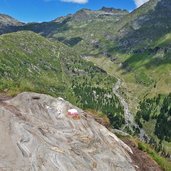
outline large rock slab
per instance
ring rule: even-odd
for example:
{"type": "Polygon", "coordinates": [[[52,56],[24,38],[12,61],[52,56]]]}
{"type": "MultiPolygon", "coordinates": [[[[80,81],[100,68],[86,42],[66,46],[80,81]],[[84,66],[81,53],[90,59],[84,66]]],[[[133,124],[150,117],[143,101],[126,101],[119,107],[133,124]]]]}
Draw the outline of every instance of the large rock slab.
{"type": "Polygon", "coordinates": [[[0,101],[0,170],[11,171],[28,171],[32,170],[39,171],[39,170],[46,171],[135,171],[130,157],[127,152],[132,152],[130,148],[103,126],[98,123],[89,115],[82,110],[74,106],[61,98],[54,98],[47,95],[32,93],[22,93],[12,99],[4,101],[0,101]],[[73,108],[77,109],[80,115],[80,118],[74,119],[67,116],[67,110],[73,108]]]}

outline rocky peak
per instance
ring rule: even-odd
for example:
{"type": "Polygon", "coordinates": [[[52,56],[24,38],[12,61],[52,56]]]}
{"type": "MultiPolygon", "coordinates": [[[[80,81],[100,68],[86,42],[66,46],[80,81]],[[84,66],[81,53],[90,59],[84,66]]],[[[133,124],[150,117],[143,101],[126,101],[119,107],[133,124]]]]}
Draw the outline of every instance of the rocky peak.
{"type": "Polygon", "coordinates": [[[10,32],[17,31],[17,27],[19,26],[23,26],[25,24],[21,22],[20,22],[13,18],[9,16],[4,14],[0,14],[0,34],[2,34],[10,32]]]}
{"type": "Polygon", "coordinates": [[[23,24],[23,23],[20,22],[13,18],[9,16],[4,14],[0,14],[0,26],[3,26],[1,25],[6,26],[19,26],[23,24]]]}
{"type": "Polygon", "coordinates": [[[104,7],[102,9],[98,10],[92,10],[84,8],[80,10],[73,14],[70,14],[66,16],[59,17],[52,21],[55,22],[60,22],[60,23],[64,21],[65,20],[70,21],[68,22],[76,21],[74,22],[90,21],[100,19],[107,19],[111,17],[121,19],[119,18],[129,13],[127,12],[129,11],[117,9],[104,7]]]}
{"type": "Polygon", "coordinates": [[[103,7],[99,10],[102,11],[110,13],[122,13],[120,12],[124,13],[122,12],[127,13],[129,12],[126,10],[117,9],[113,8],[103,7]]]}
{"type": "Polygon", "coordinates": [[[88,9],[82,9],[78,11],[73,15],[73,19],[77,21],[81,21],[82,19],[82,21],[91,19],[91,17],[92,11],[88,9]]]}
{"type": "Polygon", "coordinates": [[[132,161],[128,153],[132,153],[132,150],[112,133],[103,126],[98,123],[87,113],[66,101],[61,98],[57,98],[57,99],[47,95],[32,93],[23,93],[10,100],[0,101],[0,133],[2,141],[0,141],[0,164],[0,168],[19,170],[51,170],[70,171],[68,170],[76,171],[81,170],[88,171],[93,170],[102,171],[106,170],[111,171],[115,170],[118,171],[135,171],[132,161]],[[67,115],[67,111],[72,108],[75,108],[78,112],[80,117],[75,119],[67,115]]]}

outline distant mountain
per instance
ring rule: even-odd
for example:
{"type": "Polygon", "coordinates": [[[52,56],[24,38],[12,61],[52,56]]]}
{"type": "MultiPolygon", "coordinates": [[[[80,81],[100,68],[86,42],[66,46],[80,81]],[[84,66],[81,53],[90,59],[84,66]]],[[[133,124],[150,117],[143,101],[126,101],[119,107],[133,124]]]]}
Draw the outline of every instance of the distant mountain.
{"type": "Polygon", "coordinates": [[[78,43],[82,41],[80,40],[89,39],[89,35],[87,38],[87,33],[88,29],[90,32],[90,28],[92,28],[92,35],[95,31],[95,35],[96,34],[98,27],[102,25],[102,27],[97,31],[101,33],[101,28],[106,29],[105,27],[106,23],[113,22],[115,22],[114,23],[118,21],[123,17],[128,14],[128,11],[124,10],[103,7],[102,9],[94,11],[87,9],[82,9],[75,13],[76,14],[71,14],[66,16],[60,17],[49,22],[35,23],[30,23],[23,25],[19,25],[18,27],[14,27],[9,30],[8,29],[4,30],[0,34],[8,32],[10,32],[22,30],[28,30],[33,31],[49,38],[60,41],[70,46],[74,46],[78,44],[78,43]],[[82,32],[83,28],[85,31],[85,33],[82,32]],[[65,33],[66,35],[68,37],[65,37],[65,33]]]}
{"type": "Polygon", "coordinates": [[[144,66],[148,68],[163,65],[161,64],[171,63],[170,57],[171,49],[171,21],[170,23],[171,17],[171,0],[151,0],[142,6],[129,14],[123,17],[119,22],[108,25],[109,29],[106,32],[106,36],[100,38],[101,42],[101,51],[108,52],[109,56],[112,56],[112,54],[120,53],[123,54],[130,54],[128,59],[124,59],[123,67],[129,70],[133,70],[136,68],[138,69],[139,67],[135,67],[137,63],[141,61],[141,66],[144,66]],[[136,57],[139,55],[144,57],[136,57]]]}
{"type": "Polygon", "coordinates": [[[108,16],[113,16],[118,17],[118,19],[123,16],[129,13],[127,12],[129,11],[123,10],[103,7],[102,9],[94,11],[89,9],[82,9],[78,11],[74,14],[71,14],[65,17],[61,17],[54,20],[56,22],[60,21],[63,18],[64,19],[69,17],[70,19],[71,20],[77,22],[83,22],[91,20],[102,19],[110,17],[108,16]]]}
{"type": "Polygon", "coordinates": [[[0,25],[3,26],[19,26],[23,24],[22,22],[18,21],[15,19],[9,16],[4,14],[0,14],[0,25]]]}
{"type": "Polygon", "coordinates": [[[0,14],[0,34],[1,34],[5,32],[9,32],[14,30],[14,27],[18,26],[22,26],[24,24],[22,22],[18,21],[15,19],[9,16],[4,14],[0,14]]]}

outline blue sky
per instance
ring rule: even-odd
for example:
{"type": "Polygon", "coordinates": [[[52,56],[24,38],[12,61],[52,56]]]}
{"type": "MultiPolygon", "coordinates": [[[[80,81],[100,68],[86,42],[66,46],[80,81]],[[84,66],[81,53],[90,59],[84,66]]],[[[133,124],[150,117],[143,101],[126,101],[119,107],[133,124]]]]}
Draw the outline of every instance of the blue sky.
{"type": "Polygon", "coordinates": [[[149,0],[0,0],[0,13],[7,14],[21,21],[26,22],[36,22],[49,21],[54,19],[60,16],[63,16],[70,13],[73,13],[78,10],[82,8],[96,9],[100,9],[103,6],[108,7],[112,7],[117,8],[126,9],[129,11],[131,11],[141,4],[149,0]]]}

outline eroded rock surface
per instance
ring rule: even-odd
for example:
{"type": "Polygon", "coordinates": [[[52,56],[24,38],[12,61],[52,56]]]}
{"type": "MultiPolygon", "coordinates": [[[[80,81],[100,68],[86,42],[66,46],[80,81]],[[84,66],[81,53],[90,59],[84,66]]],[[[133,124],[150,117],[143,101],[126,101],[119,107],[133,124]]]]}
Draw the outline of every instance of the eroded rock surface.
{"type": "Polygon", "coordinates": [[[4,101],[0,101],[0,170],[11,171],[11,170],[18,171],[35,171],[41,170],[44,171],[117,171],[133,171],[135,170],[130,157],[127,152],[127,151],[131,152],[131,149],[103,126],[98,123],[90,116],[85,112],[60,98],[57,99],[47,95],[32,93],[22,93],[12,99],[4,101]],[[74,119],[67,116],[68,109],[75,107],[80,114],[80,119],[74,119]]]}

